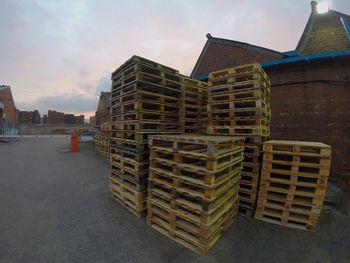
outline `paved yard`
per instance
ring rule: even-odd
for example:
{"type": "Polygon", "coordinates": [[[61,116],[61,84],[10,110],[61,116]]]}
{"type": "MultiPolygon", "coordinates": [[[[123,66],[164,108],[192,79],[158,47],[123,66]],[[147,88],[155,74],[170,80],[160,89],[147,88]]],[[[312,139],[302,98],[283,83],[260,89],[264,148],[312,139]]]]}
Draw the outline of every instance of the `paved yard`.
{"type": "Polygon", "coordinates": [[[23,138],[6,143],[0,143],[0,262],[128,262],[209,262],[350,262],[350,217],[335,211],[324,215],[315,232],[295,230],[266,223],[249,218],[239,217],[238,220],[205,256],[199,256],[168,239],[148,226],[145,221],[138,219],[108,196],[108,180],[109,168],[108,163],[96,155],[91,145],[82,143],[80,153],[68,153],[64,151],[69,145],[69,138],[23,138]]]}

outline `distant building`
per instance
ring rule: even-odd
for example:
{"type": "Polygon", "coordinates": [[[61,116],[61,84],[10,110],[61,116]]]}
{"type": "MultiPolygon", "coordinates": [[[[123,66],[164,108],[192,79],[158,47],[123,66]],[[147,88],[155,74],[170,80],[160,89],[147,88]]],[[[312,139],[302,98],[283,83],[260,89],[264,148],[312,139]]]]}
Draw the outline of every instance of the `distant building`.
{"type": "Polygon", "coordinates": [[[111,93],[109,92],[104,92],[102,91],[100,96],[97,108],[95,115],[96,126],[100,127],[99,126],[103,123],[106,122],[110,122],[110,115],[111,97],[111,93]]]}
{"type": "Polygon", "coordinates": [[[16,128],[17,126],[17,114],[15,104],[12,96],[11,87],[9,86],[4,85],[0,85],[0,104],[1,102],[0,109],[0,128],[16,128]]]}
{"type": "Polygon", "coordinates": [[[48,110],[47,124],[53,124],[57,125],[64,124],[64,114],[63,112],[59,112],[52,110],[48,110]]]}
{"type": "Polygon", "coordinates": [[[33,123],[36,124],[40,124],[41,116],[38,110],[34,110],[33,115],[33,123]]]}
{"type": "Polygon", "coordinates": [[[91,116],[90,119],[90,125],[91,127],[95,127],[96,125],[96,117],[95,116],[91,116]]]}
{"type": "Polygon", "coordinates": [[[0,103],[0,129],[4,128],[3,127],[3,121],[4,109],[4,105],[1,101],[0,103]]]}
{"type": "Polygon", "coordinates": [[[43,115],[42,122],[42,124],[47,124],[48,122],[48,116],[47,115],[43,115]]]}
{"type": "Polygon", "coordinates": [[[74,125],[75,123],[75,118],[74,114],[64,114],[64,124],[69,124],[74,125]]]}
{"type": "Polygon", "coordinates": [[[84,120],[85,116],[83,115],[79,115],[81,116],[74,116],[75,121],[75,125],[78,126],[84,126],[84,120]]]}
{"type": "Polygon", "coordinates": [[[38,110],[33,110],[35,111],[18,111],[18,124],[40,124],[40,120],[41,118],[40,114],[38,110]]]}

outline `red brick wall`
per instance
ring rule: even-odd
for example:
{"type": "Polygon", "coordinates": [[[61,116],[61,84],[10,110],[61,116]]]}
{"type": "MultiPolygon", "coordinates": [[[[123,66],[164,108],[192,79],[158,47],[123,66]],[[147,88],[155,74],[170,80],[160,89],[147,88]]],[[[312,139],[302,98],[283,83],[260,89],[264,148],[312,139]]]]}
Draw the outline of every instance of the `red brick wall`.
{"type": "Polygon", "coordinates": [[[314,82],[277,86],[280,84],[294,82],[299,82],[321,80],[334,80],[348,82],[350,81],[350,60],[347,61],[341,61],[286,65],[276,68],[266,69],[272,81],[271,102],[272,117],[271,130],[271,139],[299,140],[318,141],[331,145],[333,150],[332,157],[331,178],[340,183],[350,192],[350,83],[328,83],[314,82]]]}
{"type": "Polygon", "coordinates": [[[321,52],[341,50],[345,50],[350,49],[350,43],[347,37],[343,26],[340,20],[340,16],[335,13],[330,12],[325,14],[316,14],[317,17],[311,33],[302,53],[303,54],[317,53],[321,52]]]}
{"type": "Polygon", "coordinates": [[[12,128],[16,128],[17,126],[17,120],[16,109],[15,105],[10,88],[0,89],[0,103],[1,101],[4,105],[4,109],[3,114],[7,120],[11,122],[12,126],[12,128]]]}
{"type": "Polygon", "coordinates": [[[244,64],[247,64],[257,62],[274,60],[280,57],[273,56],[242,48],[224,44],[220,43],[210,43],[210,44],[202,60],[200,65],[192,77],[196,78],[205,75],[213,71],[219,70],[244,64]]]}

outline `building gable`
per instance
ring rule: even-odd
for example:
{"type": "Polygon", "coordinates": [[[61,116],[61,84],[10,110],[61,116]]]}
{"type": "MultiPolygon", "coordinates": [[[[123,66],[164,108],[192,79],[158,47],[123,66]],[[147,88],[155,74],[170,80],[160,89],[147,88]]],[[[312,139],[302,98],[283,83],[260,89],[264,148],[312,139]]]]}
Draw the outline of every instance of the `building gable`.
{"type": "Polygon", "coordinates": [[[218,38],[213,37],[209,34],[207,34],[207,41],[197,62],[192,72],[191,77],[196,78],[208,75],[210,72],[222,69],[239,65],[257,62],[268,61],[277,59],[281,58],[285,55],[276,51],[242,42],[218,38]]]}
{"type": "Polygon", "coordinates": [[[316,1],[311,2],[312,11],[307,24],[296,48],[299,52],[299,54],[308,54],[324,52],[330,52],[340,50],[350,50],[350,32],[346,32],[350,29],[350,16],[331,10],[326,13],[322,14],[318,14],[316,9],[317,5],[316,1]]]}

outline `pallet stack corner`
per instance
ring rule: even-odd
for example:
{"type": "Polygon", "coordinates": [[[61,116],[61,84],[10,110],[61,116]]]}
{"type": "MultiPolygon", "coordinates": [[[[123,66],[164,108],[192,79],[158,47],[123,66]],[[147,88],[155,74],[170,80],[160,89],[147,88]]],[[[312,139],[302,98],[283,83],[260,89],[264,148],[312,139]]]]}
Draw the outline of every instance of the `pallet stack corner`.
{"type": "Polygon", "coordinates": [[[259,63],[253,63],[217,71],[209,74],[208,101],[208,123],[207,134],[212,135],[239,136],[245,136],[245,145],[243,167],[239,193],[240,197],[240,212],[248,215],[253,216],[257,198],[262,160],[261,151],[263,142],[268,140],[270,133],[270,122],[271,118],[270,99],[270,93],[271,83],[268,76],[259,63]]]}
{"type": "Polygon", "coordinates": [[[331,162],[331,146],[322,143],[314,142],[272,140],[265,142],[263,148],[264,156],[259,194],[255,216],[256,218],[267,222],[305,230],[314,230],[319,219],[326,192],[331,162]]]}

